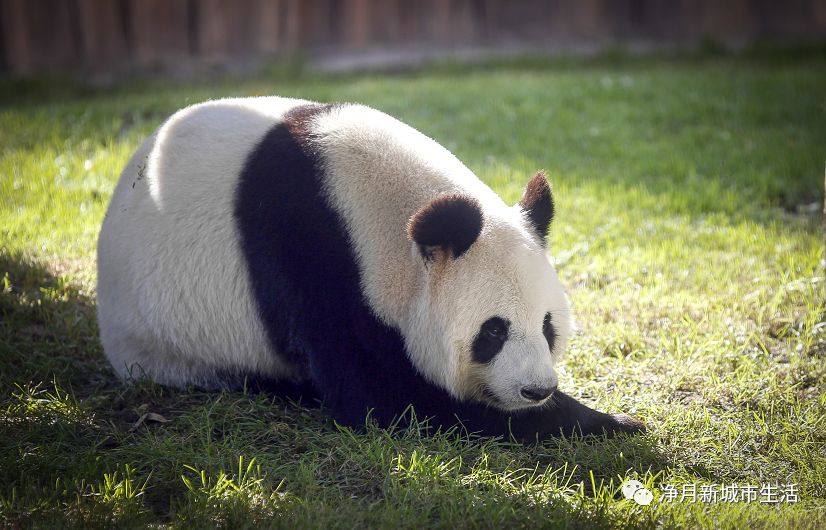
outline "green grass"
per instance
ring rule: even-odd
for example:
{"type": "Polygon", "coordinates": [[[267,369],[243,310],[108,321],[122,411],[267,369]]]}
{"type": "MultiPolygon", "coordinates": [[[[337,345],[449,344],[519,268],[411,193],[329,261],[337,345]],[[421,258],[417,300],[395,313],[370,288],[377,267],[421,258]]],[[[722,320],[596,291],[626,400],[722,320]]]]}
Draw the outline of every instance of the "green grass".
{"type": "Polygon", "coordinates": [[[29,83],[0,81],[0,526],[143,527],[150,524],[180,527],[462,527],[477,526],[794,528],[826,526],[826,335],[823,254],[819,213],[826,156],[826,60],[812,54],[794,61],[758,57],[564,62],[523,61],[492,66],[436,68],[399,76],[264,76],[242,80],[179,84],[155,81],[96,90],[57,80],[29,83]],[[401,118],[444,144],[511,203],[536,168],[549,170],[559,208],[549,244],[581,325],[564,360],[562,388],[602,410],[631,412],[649,423],[648,435],[610,439],[561,439],[528,448],[499,441],[422,436],[415,427],[395,434],[372,428],[362,435],[337,427],[323,413],[259,395],[177,392],[145,382],[125,387],[114,379],[98,343],[94,312],[96,234],[120,169],[141,140],[175,109],[212,97],[262,94],[363,102],[401,118]],[[793,504],[663,502],[662,486],[776,483],[797,483],[800,501],[793,504]],[[617,493],[623,479],[640,478],[656,495],[651,506],[639,506],[617,493]]]}

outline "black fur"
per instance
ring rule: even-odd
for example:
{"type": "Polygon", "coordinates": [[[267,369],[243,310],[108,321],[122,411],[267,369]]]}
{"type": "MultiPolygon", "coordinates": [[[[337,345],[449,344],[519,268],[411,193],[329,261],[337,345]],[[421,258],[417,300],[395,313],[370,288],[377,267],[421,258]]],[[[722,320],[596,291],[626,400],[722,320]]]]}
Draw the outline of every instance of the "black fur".
{"type": "Polygon", "coordinates": [[[481,208],[476,200],[465,195],[457,194],[452,194],[436,198],[422,208],[410,218],[407,228],[409,238],[420,246],[422,255],[427,258],[431,257],[430,248],[435,247],[440,247],[451,253],[453,258],[458,258],[475,242],[481,232],[483,221],[481,208]]]}
{"type": "Polygon", "coordinates": [[[555,208],[550,185],[544,172],[538,171],[531,179],[526,186],[522,198],[519,203],[522,208],[527,214],[527,218],[533,230],[539,235],[544,246],[545,244],[551,222],[553,218],[555,208]]]}
{"type": "MultiPolygon", "coordinates": [[[[312,104],[291,110],[284,122],[273,128],[250,154],[240,178],[234,215],[241,235],[241,244],[258,307],[274,351],[303,366],[312,384],[311,398],[317,394],[339,422],[352,427],[363,426],[369,409],[380,426],[388,426],[412,404],[419,419],[429,417],[431,427],[450,427],[461,423],[467,431],[492,436],[515,435],[518,439],[532,440],[575,430],[592,433],[635,430],[635,426],[624,426],[613,417],[592,410],[561,393],[555,395],[556,404],[509,415],[480,403],[460,403],[442,389],[425,381],[408,360],[400,331],[381,322],[366,304],[360,285],[358,266],[342,219],[321,195],[322,164],[313,146],[310,121],[327,107],[312,104]]],[[[255,383],[279,393],[279,381],[255,383]]],[[[290,392],[302,390],[299,383],[284,386],[290,392]]]]}
{"type": "Polygon", "coordinates": [[[549,349],[553,350],[556,340],[556,332],[554,327],[552,323],[552,317],[550,313],[547,313],[543,321],[543,334],[545,337],[549,347],[549,349]]]}
{"type": "Polygon", "coordinates": [[[492,317],[483,323],[472,345],[472,358],[474,362],[481,363],[489,363],[502,349],[508,337],[508,331],[510,323],[506,320],[499,317],[492,317]]]}
{"type": "Polygon", "coordinates": [[[279,380],[253,373],[240,372],[228,370],[220,370],[214,376],[213,384],[205,386],[202,390],[212,390],[219,388],[236,391],[247,391],[253,393],[264,393],[277,395],[282,398],[291,400],[307,406],[315,406],[320,404],[320,397],[317,392],[314,384],[311,380],[295,381],[283,379],[279,380]]]}

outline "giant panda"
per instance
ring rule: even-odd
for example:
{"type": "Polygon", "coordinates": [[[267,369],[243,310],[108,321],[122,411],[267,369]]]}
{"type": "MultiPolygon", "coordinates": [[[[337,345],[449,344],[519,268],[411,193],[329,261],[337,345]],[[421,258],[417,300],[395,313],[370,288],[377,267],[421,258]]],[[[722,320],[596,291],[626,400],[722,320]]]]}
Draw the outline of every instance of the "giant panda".
{"type": "Polygon", "coordinates": [[[535,440],[567,432],[594,433],[637,432],[644,427],[633,417],[596,412],[557,389],[556,365],[572,330],[571,308],[546,250],[546,235],[555,210],[550,187],[542,172],[531,178],[518,205],[508,206],[442,145],[381,111],[357,104],[323,104],[297,99],[262,97],[217,100],[191,106],[175,113],[138,149],[119,178],[98,241],[97,309],[102,345],[112,367],[124,379],[146,376],[163,385],[209,389],[254,387],[276,394],[323,404],[340,424],[361,429],[369,420],[385,427],[414,414],[430,429],[459,427],[461,432],[535,440]]]}

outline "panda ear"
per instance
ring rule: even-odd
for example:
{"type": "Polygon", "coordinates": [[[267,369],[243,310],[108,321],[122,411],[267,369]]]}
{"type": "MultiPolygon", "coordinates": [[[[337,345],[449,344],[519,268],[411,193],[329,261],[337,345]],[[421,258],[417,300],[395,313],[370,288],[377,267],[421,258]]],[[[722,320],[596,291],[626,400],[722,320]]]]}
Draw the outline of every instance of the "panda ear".
{"type": "Polygon", "coordinates": [[[523,196],[518,204],[524,213],[531,228],[539,235],[543,245],[548,234],[550,224],[553,218],[554,212],[554,204],[550,185],[544,172],[539,170],[529,181],[524,191],[523,196]]]}
{"type": "Polygon", "coordinates": [[[476,240],[481,232],[483,221],[483,215],[480,205],[474,198],[460,194],[451,194],[436,198],[417,211],[409,220],[407,224],[407,230],[408,238],[417,244],[423,257],[430,260],[435,249],[441,249],[451,254],[454,259],[460,257],[476,240]]]}

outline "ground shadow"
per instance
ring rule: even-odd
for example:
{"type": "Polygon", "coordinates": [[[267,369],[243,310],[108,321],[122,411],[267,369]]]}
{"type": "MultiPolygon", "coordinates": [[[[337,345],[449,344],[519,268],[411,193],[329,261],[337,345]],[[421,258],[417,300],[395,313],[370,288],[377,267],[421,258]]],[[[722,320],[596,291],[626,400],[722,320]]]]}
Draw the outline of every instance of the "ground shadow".
{"type": "Polygon", "coordinates": [[[56,275],[45,265],[32,258],[2,251],[0,255],[0,277],[3,283],[0,295],[0,346],[6,353],[0,362],[0,389],[5,393],[13,389],[15,384],[58,378],[69,383],[88,384],[102,376],[102,356],[97,334],[94,300],[78,286],[65,278],[56,275]]]}

